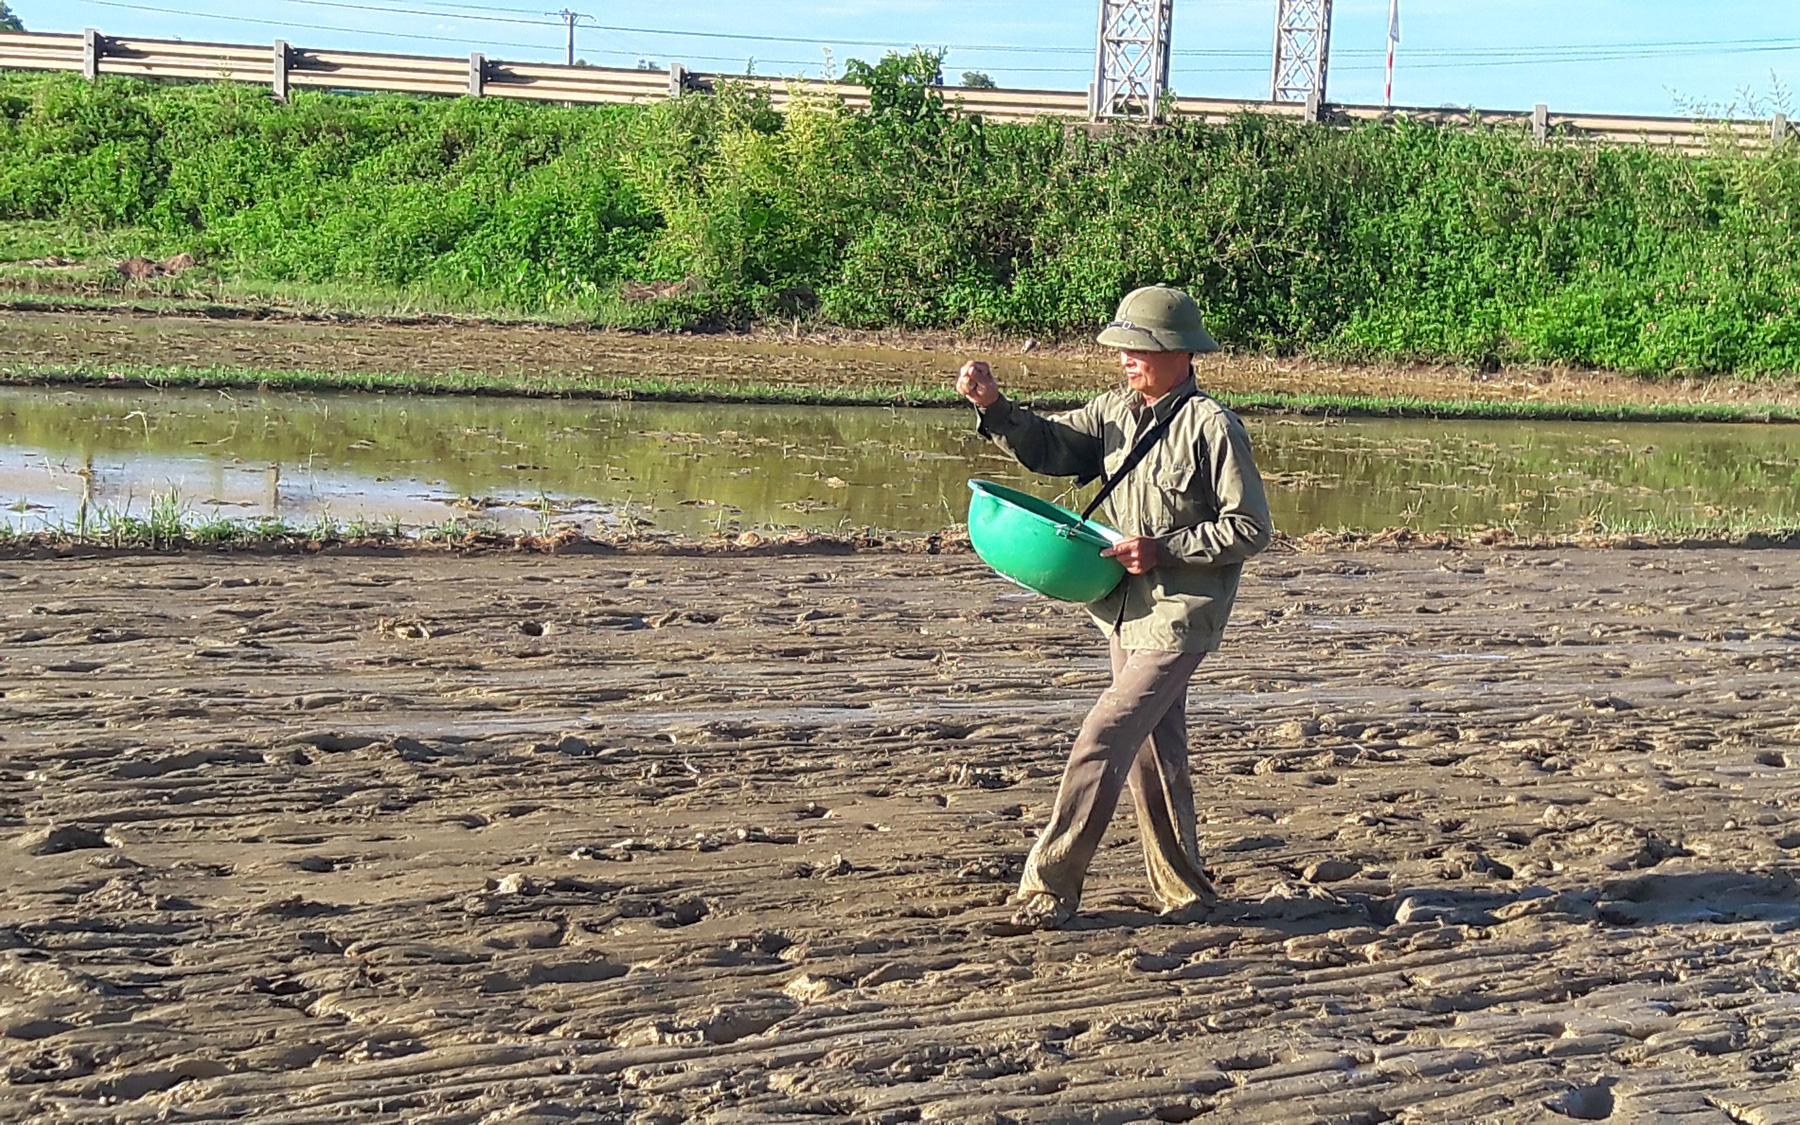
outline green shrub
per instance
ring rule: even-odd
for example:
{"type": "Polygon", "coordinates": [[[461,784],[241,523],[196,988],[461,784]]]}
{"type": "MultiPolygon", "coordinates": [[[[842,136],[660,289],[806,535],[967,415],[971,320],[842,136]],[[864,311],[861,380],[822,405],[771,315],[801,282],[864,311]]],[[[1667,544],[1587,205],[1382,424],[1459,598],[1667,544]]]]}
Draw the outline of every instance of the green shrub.
{"type": "Polygon", "coordinates": [[[0,76],[0,218],[151,231],[164,244],[191,244],[225,274],[256,281],[346,285],[404,291],[441,306],[535,314],[552,310],[647,327],[675,328],[802,317],[857,327],[909,326],[1056,336],[1089,333],[1129,287],[1160,281],[1191,289],[1220,340],[1239,349],[1370,359],[1561,362],[1652,373],[1800,371],[1800,151],[1687,157],[1646,147],[1540,146],[1522,132],[1373,124],[1338,131],[1256,116],[1091,137],[1053,122],[996,125],[964,112],[938,86],[940,57],[919,52],[845,67],[871,94],[866,113],[803,94],[775,113],[767,92],[739,85],[642,107],[570,108],[499,101],[299,93],[284,107],[250,85],[172,85],[15,74],[0,76]]]}

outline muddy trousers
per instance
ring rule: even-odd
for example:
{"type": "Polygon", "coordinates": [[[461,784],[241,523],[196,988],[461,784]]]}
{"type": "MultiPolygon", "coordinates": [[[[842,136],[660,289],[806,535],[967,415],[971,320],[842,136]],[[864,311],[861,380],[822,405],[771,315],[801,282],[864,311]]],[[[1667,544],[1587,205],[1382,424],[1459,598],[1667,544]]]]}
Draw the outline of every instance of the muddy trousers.
{"type": "Polygon", "coordinates": [[[1079,903],[1085,875],[1113,814],[1122,790],[1128,785],[1134,798],[1150,884],[1165,910],[1178,910],[1198,901],[1210,903],[1215,895],[1200,866],[1193,792],[1185,727],[1185,707],[1189,681],[1205,654],[1123,649],[1115,637],[1111,644],[1112,682],[1086,717],[1061,780],[1051,819],[1027,857],[1019,892],[1021,901],[1046,892],[1072,911],[1079,903]]]}

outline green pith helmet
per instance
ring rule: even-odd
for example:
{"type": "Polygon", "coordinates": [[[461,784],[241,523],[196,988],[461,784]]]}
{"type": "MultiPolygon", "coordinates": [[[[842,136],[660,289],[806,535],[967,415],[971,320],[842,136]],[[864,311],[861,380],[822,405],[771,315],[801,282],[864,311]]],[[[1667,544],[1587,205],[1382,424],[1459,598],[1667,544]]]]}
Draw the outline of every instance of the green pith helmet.
{"type": "Polygon", "coordinates": [[[1203,325],[1197,303],[1184,291],[1164,286],[1148,286],[1131,291],[1119,304],[1114,320],[1104,327],[1096,340],[1100,345],[1130,351],[1203,353],[1218,351],[1219,346],[1203,325]]]}

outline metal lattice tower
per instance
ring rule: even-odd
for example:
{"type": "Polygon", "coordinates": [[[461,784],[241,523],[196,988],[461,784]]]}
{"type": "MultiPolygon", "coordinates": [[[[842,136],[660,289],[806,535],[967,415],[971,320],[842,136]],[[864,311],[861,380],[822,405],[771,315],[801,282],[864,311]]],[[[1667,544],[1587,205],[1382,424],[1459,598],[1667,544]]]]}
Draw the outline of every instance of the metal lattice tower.
{"type": "Polygon", "coordinates": [[[1322,106],[1326,97],[1332,0],[1278,0],[1274,48],[1271,101],[1280,102],[1306,102],[1322,106]]]}
{"type": "Polygon", "coordinates": [[[1170,67],[1170,34],[1173,0],[1100,0],[1098,41],[1095,77],[1090,90],[1090,116],[1094,118],[1129,118],[1149,121],[1158,117],[1161,102],[1168,87],[1170,67]]]}

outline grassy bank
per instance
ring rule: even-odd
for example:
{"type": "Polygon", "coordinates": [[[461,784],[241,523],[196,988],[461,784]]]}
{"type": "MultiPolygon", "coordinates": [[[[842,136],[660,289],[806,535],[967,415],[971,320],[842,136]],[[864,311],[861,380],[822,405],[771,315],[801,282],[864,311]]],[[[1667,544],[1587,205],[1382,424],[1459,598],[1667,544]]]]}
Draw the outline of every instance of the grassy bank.
{"type": "MultiPolygon", "coordinates": [[[[874,383],[839,388],[707,378],[662,378],[579,375],[499,375],[485,372],[403,373],[348,370],[286,371],[233,367],[148,366],[109,364],[101,366],[13,366],[0,371],[0,386],[87,386],[403,394],[460,394],[550,398],[840,406],[964,407],[964,400],[944,384],[874,383]]],[[[1240,412],[1350,417],[1630,422],[1800,423],[1800,407],[1718,403],[1597,403],[1468,399],[1436,400],[1402,396],[1217,392],[1216,398],[1240,412]]],[[[1092,392],[1028,396],[1031,405],[1043,409],[1068,409],[1085,402],[1092,392]]]]}
{"type": "Polygon", "coordinates": [[[915,56],[864,70],[877,108],[861,115],[821,101],[776,114],[754,94],[735,89],[643,107],[568,108],[484,100],[298,93],[287,107],[244,85],[167,86],[114,78],[91,85],[71,76],[0,75],[0,260],[196,253],[206,271],[183,292],[269,293],[362,312],[450,311],[664,328],[768,322],[924,328],[1052,337],[1087,334],[1133,285],[1169,281],[1195,291],[1217,336],[1234,349],[1352,359],[1588,365],[1639,373],[1781,375],[1800,367],[1800,149],[1693,159],[1642,147],[1536,146],[1527,135],[1403,125],[1334,130],[1253,117],[1093,139],[1053,122],[1004,126],[961,115],[917,82],[932,60],[915,56]]]}

